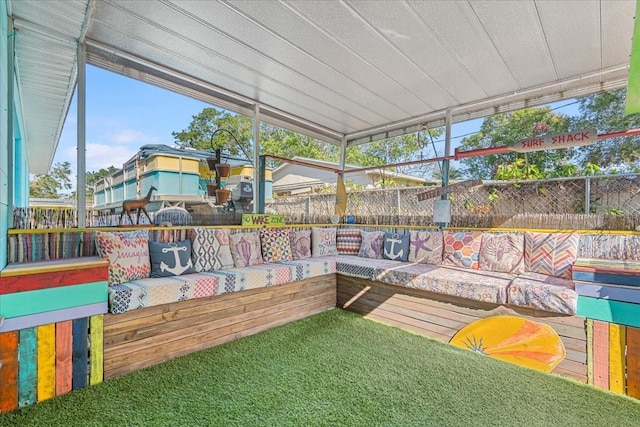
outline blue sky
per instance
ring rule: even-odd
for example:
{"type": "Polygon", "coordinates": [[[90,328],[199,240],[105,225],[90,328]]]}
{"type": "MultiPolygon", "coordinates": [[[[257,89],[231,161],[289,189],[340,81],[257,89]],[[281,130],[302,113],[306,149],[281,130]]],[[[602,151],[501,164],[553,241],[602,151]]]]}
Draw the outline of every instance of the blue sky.
{"type": "MultiPolygon", "coordinates": [[[[87,120],[86,132],[87,150],[86,158],[88,171],[95,171],[112,165],[119,169],[128,160],[135,155],[141,146],[147,144],[173,144],[171,132],[186,129],[193,117],[209,105],[193,99],[92,66],[87,66],[87,104],[86,108],[87,120]]],[[[76,167],[76,116],[77,108],[74,96],[63,130],[54,160],[54,165],[59,162],[70,161],[74,178],[76,167]]],[[[459,145],[461,137],[476,132],[482,123],[482,118],[452,125],[452,147],[459,145]]],[[[577,113],[575,104],[557,111],[570,115],[577,113]]],[[[426,157],[433,157],[433,149],[429,146],[422,151],[426,157]]],[[[439,140],[435,143],[439,151],[443,151],[443,140],[439,140]]],[[[567,100],[551,106],[565,105],[572,102],[567,100]]]]}

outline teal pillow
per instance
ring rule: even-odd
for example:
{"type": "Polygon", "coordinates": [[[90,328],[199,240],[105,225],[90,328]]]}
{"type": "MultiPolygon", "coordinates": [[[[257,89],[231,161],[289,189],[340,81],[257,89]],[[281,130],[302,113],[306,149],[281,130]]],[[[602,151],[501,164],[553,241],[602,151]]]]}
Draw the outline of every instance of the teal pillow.
{"type": "Polygon", "coordinates": [[[408,261],[410,240],[410,234],[402,234],[385,232],[384,236],[383,257],[385,259],[400,261],[408,261]]]}
{"type": "Polygon", "coordinates": [[[151,277],[163,277],[178,276],[184,274],[196,273],[191,260],[191,240],[187,240],[179,242],[169,243],[149,242],[149,250],[151,262],[151,277]]]}

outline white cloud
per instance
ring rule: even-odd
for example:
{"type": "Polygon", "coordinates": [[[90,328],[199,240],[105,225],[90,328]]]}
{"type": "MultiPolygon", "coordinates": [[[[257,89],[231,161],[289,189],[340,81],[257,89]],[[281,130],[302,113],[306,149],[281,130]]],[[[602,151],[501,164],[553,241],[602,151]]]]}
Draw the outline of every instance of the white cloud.
{"type": "MultiPolygon", "coordinates": [[[[127,145],[112,145],[93,143],[86,144],[86,171],[97,171],[102,168],[106,169],[110,166],[114,166],[118,169],[122,168],[123,164],[134,156],[138,152],[139,146],[135,145],[125,146],[127,145]]],[[[66,159],[60,159],[69,161],[75,166],[76,160],[76,148],[72,147],[65,150],[65,155],[66,159]]]]}
{"type": "Polygon", "coordinates": [[[149,143],[154,143],[158,140],[154,137],[133,129],[123,129],[108,134],[106,139],[108,139],[116,144],[136,144],[139,146],[149,143]]]}

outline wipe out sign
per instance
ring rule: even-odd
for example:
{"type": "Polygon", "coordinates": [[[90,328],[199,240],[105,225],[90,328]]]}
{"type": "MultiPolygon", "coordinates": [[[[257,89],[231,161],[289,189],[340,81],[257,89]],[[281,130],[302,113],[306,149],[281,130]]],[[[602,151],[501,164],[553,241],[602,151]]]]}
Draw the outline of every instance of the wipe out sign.
{"type": "Polygon", "coordinates": [[[529,138],[521,141],[508,148],[512,151],[521,153],[545,150],[560,149],[579,146],[593,145],[597,140],[597,133],[596,129],[590,129],[586,130],[582,130],[553,135],[548,135],[529,138]]]}

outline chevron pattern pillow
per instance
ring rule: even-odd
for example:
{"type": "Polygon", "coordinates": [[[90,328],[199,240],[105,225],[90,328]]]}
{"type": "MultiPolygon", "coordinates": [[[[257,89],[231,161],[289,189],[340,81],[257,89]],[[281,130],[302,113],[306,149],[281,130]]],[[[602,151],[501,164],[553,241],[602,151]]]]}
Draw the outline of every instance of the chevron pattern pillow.
{"type": "Polygon", "coordinates": [[[273,228],[267,228],[259,230],[263,261],[273,263],[284,261],[289,261],[293,260],[290,241],[290,233],[289,229],[273,228]]]}
{"type": "Polygon", "coordinates": [[[529,271],[542,274],[569,279],[571,279],[572,275],[571,268],[577,257],[579,241],[579,234],[575,233],[545,233],[525,232],[525,271],[529,271]]]}
{"type": "Polygon", "coordinates": [[[338,228],[336,234],[336,242],[337,250],[338,254],[345,255],[358,255],[361,243],[361,233],[359,229],[351,228],[338,228]]]}
{"type": "Polygon", "coordinates": [[[192,246],[193,266],[197,272],[225,269],[234,267],[234,264],[230,249],[230,242],[229,237],[230,233],[229,229],[206,229],[197,227],[190,230],[189,235],[192,242],[192,246]]]}

